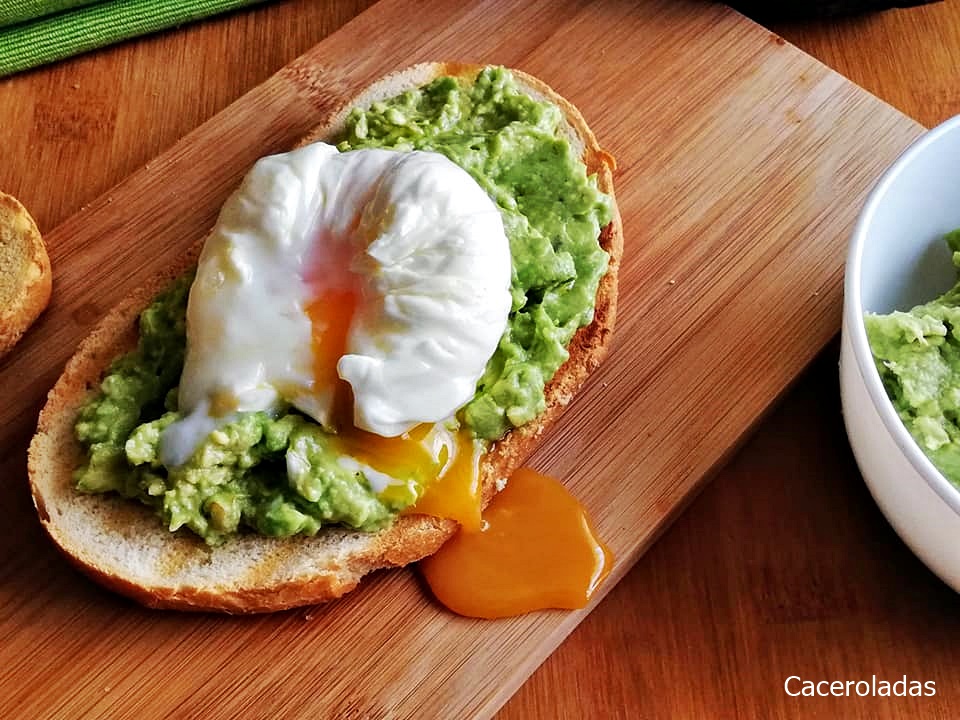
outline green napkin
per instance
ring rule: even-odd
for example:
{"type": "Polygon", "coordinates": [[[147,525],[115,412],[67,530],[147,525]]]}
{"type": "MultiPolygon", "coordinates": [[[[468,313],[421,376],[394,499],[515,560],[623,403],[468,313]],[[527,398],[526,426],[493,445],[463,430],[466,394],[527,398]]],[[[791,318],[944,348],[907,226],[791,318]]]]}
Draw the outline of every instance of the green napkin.
{"type": "Polygon", "coordinates": [[[0,0],[0,26],[9,25],[56,13],[74,7],[91,4],[98,0],[0,0]]]}
{"type": "Polygon", "coordinates": [[[264,0],[100,0],[0,0],[0,27],[0,50],[0,76],[31,68],[136,36],[153,32],[222,12],[257,3],[264,0]]]}

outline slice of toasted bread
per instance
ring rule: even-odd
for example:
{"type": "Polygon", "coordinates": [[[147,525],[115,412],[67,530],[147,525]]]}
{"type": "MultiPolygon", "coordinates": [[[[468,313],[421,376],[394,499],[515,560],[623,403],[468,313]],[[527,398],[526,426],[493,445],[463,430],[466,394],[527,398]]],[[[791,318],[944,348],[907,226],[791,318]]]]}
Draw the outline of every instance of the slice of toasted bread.
{"type": "MultiPolygon", "coordinates": [[[[151,607],[248,612],[264,612],[327,601],[353,589],[364,575],[376,569],[406,565],[436,551],[458,528],[453,521],[418,515],[401,516],[390,528],[374,534],[327,528],[314,537],[280,539],[243,535],[213,549],[190,533],[169,533],[147,508],[112,495],[79,495],[70,475],[79,462],[81,449],[72,431],[77,412],[113,358],[134,346],[138,313],[162,287],[196,261],[200,243],[181,263],[153,280],[125,302],[111,311],[79,348],[49,396],[29,452],[29,473],[34,502],[45,530],[73,563],[100,582],[151,607]]],[[[570,357],[546,388],[547,409],[537,420],[509,433],[484,457],[481,472],[485,504],[495,494],[498,480],[509,476],[533,450],[546,428],[555,420],[605,354],[615,317],[617,281],[622,247],[621,221],[615,207],[613,221],[601,231],[600,244],[610,255],[609,270],[600,283],[593,322],[578,331],[570,344],[570,357]]],[[[327,122],[315,130],[304,142],[333,138],[341,130],[349,109],[387,98],[443,75],[476,76],[479,66],[427,63],[387,76],[349,102],[327,122]]],[[[602,151],[578,110],[540,81],[515,70],[514,75],[525,91],[556,103],[566,115],[570,140],[579,151],[590,173],[597,173],[599,189],[613,197],[612,159],[602,151]]]]}
{"type": "Polygon", "coordinates": [[[52,287],[52,279],[49,259],[42,238],[32,217],[17,199],[0,192],[0,357],[9,351],[48,304],[52,287]]]}

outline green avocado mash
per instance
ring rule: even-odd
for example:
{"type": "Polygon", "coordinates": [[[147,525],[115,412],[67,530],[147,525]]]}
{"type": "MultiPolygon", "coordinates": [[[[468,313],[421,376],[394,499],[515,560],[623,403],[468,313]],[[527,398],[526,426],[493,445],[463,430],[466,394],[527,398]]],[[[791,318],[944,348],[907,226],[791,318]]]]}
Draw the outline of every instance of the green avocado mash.
{"type": "MultiPolygon", "coordinates": [[[[868,338],[876,365],[887,393],[903,423],[922,449],[947,479],[960,487],[960,334],[960,281],[953,288],[937,299],[913,308],[908,312],[896,311],[887,315],[865,314],[865,324],[868,338]]],[[[953,253],[953,263],[960,269],[960,229],[945,235],[945,240],[953,253]]]]}
{"type": "Polygon", "coordinates": [[[592,320],[597,287],[609,260],[597,241],[601,228],[611,220],[610,199],[596,189],[596,184],[559,130],[564,117],[555,105],[534,100],[518,89],[509,72],[501,68],[487,68],[466,88],[453,78],[443,78],[365,110],[355,109],[348,118],[345,135],[338,146],[341,151],[373,147],[426,150],[442,153],[469,172],[498,204],[511,247],[513,303],[507,329],[478,384],[477,393],[462,413],[465,423],[481,438],[492,440],[535,418],[544,410],[544,387],[568,356],[566,348],[576,330],[592,320]]]}
{"type": "MultiPolygon", "coordinates": [[[[521,92],[507,70],[486,67],[471,85],[448,77],[351,114],[338,146],[341,151],[370,147],[429,150],[443,153],[470,173],[499,206],[512,251],[512,307],[505,333],[478,384],[476,395],[462,410],[458,419],[480,439],[488,442],[537,417],[545,409],[544,387],[568,356],[566,348],[576,330],[592,320],[597,287],[609,260],[596,238],[611,218],[611,205],[561,133],[562,112],[551,104],[533,100],[521,92]]],[[[389,524],[400,510],[414,503],[424,488],[413,478],[408,492],[377,496],[362,473],[344,469],[327,435],[316,423],[293,410],[274,418],[264,413],[241,414],[235,421],[213,432],[183,467],[167,468],[158,459],[161,430],[181,416],[177,410],[177,389],[185,348],[185,307],[192,277],[184,277],[141,314],[139,348],[115,361],[102,383],[101,392],[82,408],[75,431],[88,454],[75,476],[81,492],[117,492],[153,507],[172,531],[185,526],[214,545],[245,529],[273,536],[315,533],[322,525],[335,524],[370,532],[389,524]]]]}

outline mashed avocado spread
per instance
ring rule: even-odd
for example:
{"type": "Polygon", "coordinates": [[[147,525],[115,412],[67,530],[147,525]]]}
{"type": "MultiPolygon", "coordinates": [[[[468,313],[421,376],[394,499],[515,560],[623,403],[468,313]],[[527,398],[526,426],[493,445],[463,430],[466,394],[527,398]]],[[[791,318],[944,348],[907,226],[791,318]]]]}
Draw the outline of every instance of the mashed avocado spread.
{"type": "MultiPolygon", "coordinates": [[[[865,323],[869,343],[885,389],[902,421],[921,448],[947,479],[960,487],[960,334],[960,281],[953,288],[937,299],[913,308],[908,312],[896,311],[887,315],[866,314],[865,323]]],[[[953,263],[960,269],[960,229],[946,235],[945,240],[953,253],[953,263]]]]}
{"type": "MultiPolygon", "coordinates": [[[[596,292],[609,260],[597,241],[601,228],[611,220],[611,204],[562,135],[562,113],[556,106],[527,97],[503,68],[485,68],[471,84],[447,77],[351,114],[337,148],[343,151],[373,147],[440,152],[465,169],[498,204],[512,253],[512,306],[507,328],[478,385],[476,394],[457,416],[481,440],[490,441],[537,417],[545,408],[544,387],[568,356],[566,348],[576,330],[592,321],[596,292]]],[[[185,526],[215,545],[243,528],[274,537],[314,533],[323,525],[337,524],[364,531],[378,530],[416,501],[424,487],[416,481],[409,492],[378,496],[362,474],[344,469],[321,426],[293,409],[278,416],[250,412],[212,433],[183,467],[167,468],[159,460],[160,431],[179,418],[176,393],[185,353],[185,311],[192,275],[179,279],[141,314],[138,349],[116,360],[101,383],[101,392],[82,408],[75,430],[88,455],[75,476],[81,492],[117,492],[153,507],[172,531],[185,526]]]]}

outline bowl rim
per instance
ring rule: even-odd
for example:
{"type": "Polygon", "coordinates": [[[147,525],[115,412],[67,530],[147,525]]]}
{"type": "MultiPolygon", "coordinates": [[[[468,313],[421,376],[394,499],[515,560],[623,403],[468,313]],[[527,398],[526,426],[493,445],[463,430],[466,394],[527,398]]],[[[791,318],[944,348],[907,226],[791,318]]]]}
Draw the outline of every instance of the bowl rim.
{"type": "Polygon", "coordinates": [[[867,236],[878,208],[885,198],[892,184],[912,161],[947,134],[960,130],[960,114],[927,131],[906,148],[878,180],[868,196],[855,224],[848,249],[844,282],[844,324],[858,368],[872,402],[889,434],[913,467],[929,486],[956,514],[960,515],[960,490],[942,474],[919,447],[899,417],[883,386],[868,343],[865,327],[861,291],[862,255],[867,236]]]}

